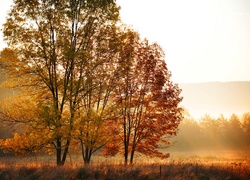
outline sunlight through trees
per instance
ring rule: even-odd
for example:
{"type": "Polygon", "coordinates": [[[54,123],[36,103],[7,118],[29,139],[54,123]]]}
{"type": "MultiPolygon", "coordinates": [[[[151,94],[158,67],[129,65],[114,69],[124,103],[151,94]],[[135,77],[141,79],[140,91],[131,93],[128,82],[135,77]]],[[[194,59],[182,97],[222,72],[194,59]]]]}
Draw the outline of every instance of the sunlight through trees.
{"type": "Polygon", "coordinates": [[[170,143],[162,138],[166,135],[174,135],[182,118],[180,104],[181,100],[179,87],[170,80],[171,74],[166,65],[163,52],[158,44],[149,44],[147,40],[142,40],[139,34],[128,28],[119,21],[119,8],[114,0],[83,1],[79,0],[47,1],[35,0],[27,1],[15,0],[3,28],[4,36],[8,46],[1,52],[0,67],[6,76],[6,81],[2,83],[6,88],[15,89],[15,95],[10,97],[1,103],[0,119],[9,125],[19,125],[21,131],[15,133],[12,138],[4,139],[0,141],[1,148],[6,151],[24,155],[31,152],[41,152],[55,153],[57,165],[64,165],[68,154],[72,151],[81,153],[84,163],[88,164],[93,153],[102,148],[108,148],[111,153],[115,154],[118,150],[115,146],[123,144],[124,159],[126,164],[130,152],[130,163],[133,162],[134,153],[138,152],[152,156],[168,157],[162,153],[158,151],[159,144],[170,143]]]}

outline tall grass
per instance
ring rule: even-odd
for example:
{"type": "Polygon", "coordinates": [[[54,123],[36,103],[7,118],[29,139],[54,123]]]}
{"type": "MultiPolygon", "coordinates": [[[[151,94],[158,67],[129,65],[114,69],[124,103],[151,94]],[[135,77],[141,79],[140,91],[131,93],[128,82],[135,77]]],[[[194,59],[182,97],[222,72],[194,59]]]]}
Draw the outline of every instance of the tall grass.
{"type": "Polygon", "coordinates": [[[124,166],[120,159],[117,161],[114,159],[107,159],[99,157],[89,165],[83,165],[80,158],[77,162],[77,156],[71,158],[72,161],[69,160],[65,166],[61,167],[57,167],[51,157],[44,156],[42,157],[17,158],[11,157],[5,158],[1,158],[0,167],[0,179],[19,179],[29,179],[31,180],[36,179],[40,180],[47,179],[45,180],[60,179],[93,179],[108,180],[116,179],[114,180],[147,179],[168,179],[172,180],[179,179],[225,179],[230,180],[241,179],[246,180],[250,179],[250,159],[246,158],[242,159],[210,156],[199,156],[195,155],[191,156],[177,155],[168,159],[164,160],[146,158],[142,158],[134,164],[129,166],[124,166]]]}

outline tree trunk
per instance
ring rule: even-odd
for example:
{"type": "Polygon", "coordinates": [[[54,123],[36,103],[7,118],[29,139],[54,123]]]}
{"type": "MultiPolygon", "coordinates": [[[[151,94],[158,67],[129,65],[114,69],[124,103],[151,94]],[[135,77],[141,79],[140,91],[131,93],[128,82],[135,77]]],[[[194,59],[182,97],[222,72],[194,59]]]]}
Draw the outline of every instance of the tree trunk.
{"type": "Polygon", "coordinates": [[[64,165],[68,154],[69,144],[70,146],[70,140],[67,140],[66,144],[63,155],[62,160],[62,165],[64,165]]]}
{"type": "Polygon", "coordinates": [[[87,148],[85,152],[85,156],[83,157],[84,161],[84,164],[87,165],[90,163],[91,158],[92,154],[92,150],[90,150],[87,148]]]}
{"type": "Polygon", "coordinates": [[[124,157],[124,164],[127,165],[128,161],[128,154],[125,150],[124,157]]]}
{"type": "Polygon", "coordinates": [[[61,139],[59,139],[61,138],[57,139],[56,146],[57,144],[56,149],[56,158],[57,166],[63,166],[65,164],[68,153],[68,150],[70,142],[71,141],[67,140],[66,145],[64,149],[63,156],[62,155],[62,151],[63,151],[61,139]]]}
{"type": "Polygon", "coordinates": [[[124,164],[127,165],[128,161],[128,146],[126,140],[126,136],[124,136],[124,164]]]}
{"type": "Polygon", "coordinates": [[[128,156],[129,152],[128,147],[128,143],[129,143],[126,135],[124,135],[124,164],[127,165],[128,161],[128,156]]]}
{"type": "Polygon", "coordinates": [[[61,159],[61,153],[62,149],[61,144],[61,140],[59,137],[56,142],[56,156],[57,166],[62,166],[63,165],[61,159]]]}
{"type": "Polygon", "coordinates": [[[133,162],[134,155],[136,147],[136,140],[137,132],[135,127],[134,131],[133,140],[131,152],[130,159],[130,164],[134,163],[133,162]]]}
{"type": "Polygon", "coordinates": [[[82,156],[83,160],[85,165],[88,165],[90,162],[92,154],[92,150],[86,147],[87,148],[84,148],[84,144],[82,143],[81,142],[82,156]]]}
{"type": "Polygon", "coordinates": [[[131,151],[130,160],[130,164],[133,164],[134,153],[135,151],[133,148],[131,151]]]}
{"type": "Polygon", "coordinates": [[[127,129],[126,124],[126,117],[122,118],[124,119],[123,122],[124,120],[123,124],[123,128],[124,130],[123,134],[123,138],[124,140],[123,139],[124,143],[124,164],[127,165],[128,159],[128,143],[127,134],[126,127],[127,129]]]}

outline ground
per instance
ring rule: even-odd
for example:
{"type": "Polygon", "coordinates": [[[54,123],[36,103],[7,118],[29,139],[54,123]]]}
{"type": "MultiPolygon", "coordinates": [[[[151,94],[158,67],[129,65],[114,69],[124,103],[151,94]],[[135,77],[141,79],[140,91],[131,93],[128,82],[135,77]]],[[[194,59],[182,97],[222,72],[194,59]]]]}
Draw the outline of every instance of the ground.
{"type": "Polygon", "coordinates": [[[137,160],[134,165],[124,166],[122,162],[122,158],[104,158],[99,156],[93,157],[93,160],[90,165],[84,166],[81,161],[81,157],[72,155],[64,167],[56,167],[54,163],[54,156],[31,156],[23,158],[13,157],[2,157],[0,163],[0,179],[47,179],[101,179],[113,179],[118,180],[129,179],[169,179],[173,180],[178,179],[202,179],[206,180],[221,179],[233,180],[237,179],[250,180],[250,159],[245,152],[232,153],[226,152],[223,155],[217,152],[217,155],[205,154],[197,154],[191,153],[187,154],[183,153],[176,153],[169,158],[162,160],[155,158],[137,157],[137,160]]]}

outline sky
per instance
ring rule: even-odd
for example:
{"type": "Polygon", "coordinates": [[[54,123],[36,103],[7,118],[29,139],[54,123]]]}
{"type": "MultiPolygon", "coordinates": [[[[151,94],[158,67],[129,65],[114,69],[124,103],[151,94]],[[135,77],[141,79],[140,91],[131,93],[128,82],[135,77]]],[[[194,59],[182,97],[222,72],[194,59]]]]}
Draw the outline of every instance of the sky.
{"type": "MultiPolygon", "coordinates": [[[[165,58],[168,68],[172,73],[172,81],[175,83],[192,83],[218,81],[222,82],[229,81],[250,81],[250,0],[116,0],[121,7],[121,18],[123,22],[131,26],[141,34],[142,38],[146,38],[152,42],[157,42],[163,49],[165,53],[165,58]]],[[[11,4],[11,0],[0,0],[1,4],[0,9],[0,24],[4,23],[6,14],[11,4]]],[[[0,49],[6,46],[3,42],[1,32],[0,37],[0,49]]]]}
{"type": "Polygon", "coordinates": [[[189,83],[219,81],[250,81],[250,0],[153,0],[116,0],[121,7],[121,17],[124,22],[132,26],[144,37],[161,45],[165,52],[165,58],[168,67],[172,74],[172,81],[179,83],[189,83]]]}

